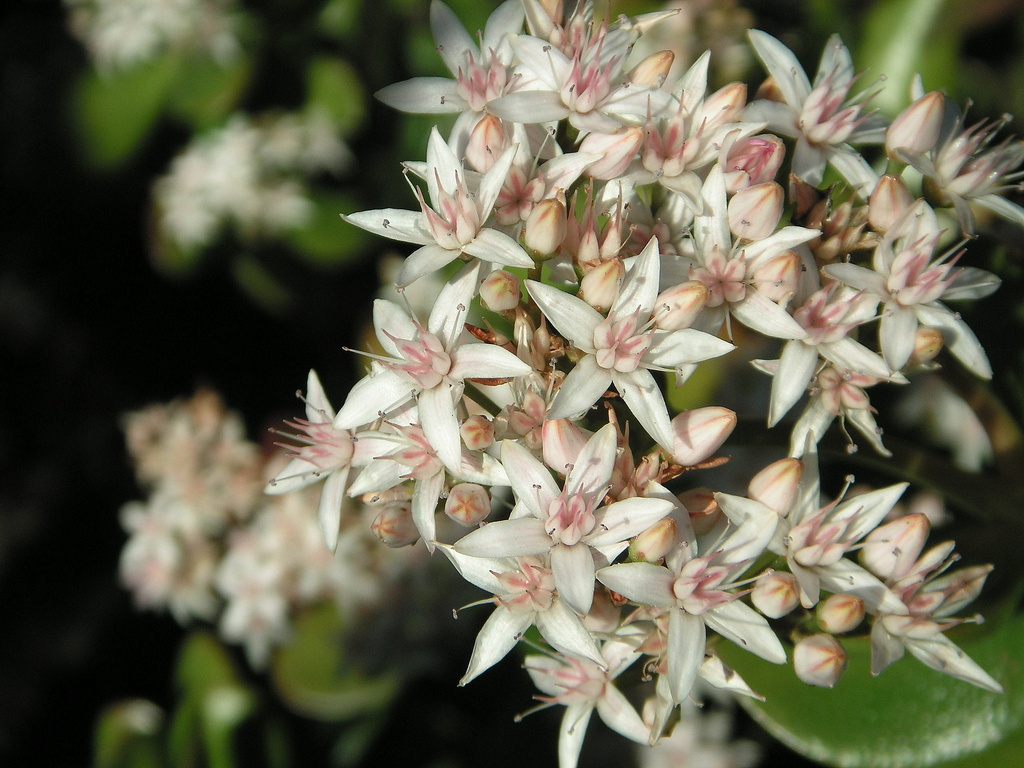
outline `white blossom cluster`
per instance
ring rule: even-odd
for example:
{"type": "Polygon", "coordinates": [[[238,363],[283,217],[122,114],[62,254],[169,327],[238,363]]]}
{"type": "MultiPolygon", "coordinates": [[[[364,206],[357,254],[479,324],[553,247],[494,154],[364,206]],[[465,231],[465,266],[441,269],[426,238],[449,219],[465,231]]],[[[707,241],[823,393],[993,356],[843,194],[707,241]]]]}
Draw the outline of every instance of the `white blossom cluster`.
{"type": "Polygon", "coordinates": [[[951,210],[966,233],[975,228],[973,205],[1024,224],[1024,211],[1001,197],[1024,155],[1019,142],[991,143],[993,127],[943,119],[948,106],[939,94],[922,94],[890,124],[869,109],[847,49],[833,37],[812,80],[789,50],[765,32],[750,31],[749,43],[771,77],[752,100],[739,82],[708,92],[708,53],[671,78],[672,53],[632,56],[635,42],[673,12],[601,21],[586,0],[567,12],[551,0],[507,0],[474,37],[440,0],[433,0],[430,16],[438,50],[453,78],[418,78],[384,88],[377,96],[402,111],[455,115],[450,135],[432,130],[423,161],[405,163],[418,204],[414,210],[371,210],[344,216],[353,225],[415,247],[396,278],[400,289],[432,274],[447,280],[425,318],[400,301],[376,300],[368,371],[334,410],[312,372],[294,458],[266,489],[280,495],[324,481],[318,517],[329,548],[347,526],[343,500],[369,496],[384,505],[373,528],[392,547],[422,541],[492,598],[462,683],[466,684],[506,656],[528,633],[541,639],[524,663],[544,705],[565,706],[558,751],[561,768],[574,768],[593,712],[625,737],[646,745],[667,735],[700,684],[758,697],[717,654],[726,641],[777,665],[792,657],[798,677],[813,685],[834,686],[846,663],[840,634],[870,634],[875,675],[908,651],[936,670],[993,691],[1001,685],[943,634],[980,590],[990,566],[953,569],[952,542],[925,550],[929,521],[918,513],[884,522],[908,484],[822,498],[815,446],[835,419],[852,426],[875,451],[887,453],[866,390],[879,383],[905,384],[944,350],[976,376],[991,377],[989,361],[972,331],[946,301],[982,298],[999,280],[945,249],[943,215],[951,210]],[[737,422],[733,411],[714,405],[672,415],[662,392],[669,380],[682,385],[701,363],[731,353],[737,324],[778,346],[777,358],[754,361],[772,380],[766,420],[774,427],[803,401],[789,438],[790,455],[754,473],[744,496],[707,489],[672,490],[672,481],[692,467],[709,465],[737,422]],[[616,683],[626,678],[649,682],[642,716],[616,683]],[[862,148],[884,145],[890,171],[880,176],[862,148]],[[927,198],[917,197],[899,172],[911,166],[924,178],[927,198]],[[446,516],[464,528],[449,538],[437,524],[446,516]],[[784,159],[793,181],[778,182],[784,159]],[[789,653],[779,636],[798,639],[789,653]]]}
{"type": "Polygon", "coordinates": [[[234,58],[240,50],[235,13],[238,7],[236,0],[64,0],[70,11],[70,27],[86,47],[98,68],[103,71],[126,69],[142,64],[166,53],[183,52],[191,55],[204,54],[223,64],[234,58]]]}
{"type": "Polygon", "coordinates": [[[340,173],[349,163],[352,155],[329,117],[320,111],[286,113],[255,119],[238,113],[223,126],[195,138],[173,161],[167,174],[155,182],[154,195],[159,233],[185,251],[210,246],[223,231],[231,226],[244,239],[296,229],[308,221],[313,208],[305,182],[306,177],[323,172],[340,173]]]}
{"type": "Polygon", "coordinates": [[[246,437],[239,416],[225,410],[221,400],[210,391],[201,391],[187,401],[155,406],[128,415],[125,426],[128,445],[140,484],[150,492],[147,500],[127,503],[120,515],[129,537],[121,557],[120,574],[140,608],[167,609],[182,625],[197,620],[216,621],[224,639],[242,644],[253,667],[263,667],[273,646],[288,640],[295,615],[303,607],[331,601],[347,618],[382,601],[388,585],[406,570],[415,551],[401,558],[376,546],[362,504],[350,502],[350,517],[338,537],[338,557],[326,549],[311,510],[316,506],[315,492],[268,498],[261,492],[268,476],[281,468],[282,456],[266,459],[246,437]]]}

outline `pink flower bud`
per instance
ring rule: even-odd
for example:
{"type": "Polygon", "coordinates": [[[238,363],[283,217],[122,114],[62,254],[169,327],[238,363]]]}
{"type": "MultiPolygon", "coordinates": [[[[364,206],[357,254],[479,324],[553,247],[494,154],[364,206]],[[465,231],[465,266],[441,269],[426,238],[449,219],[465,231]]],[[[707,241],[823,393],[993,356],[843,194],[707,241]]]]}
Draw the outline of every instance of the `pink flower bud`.
{"type": "Polygon", "coordinates": [[[550,198],[541,201],[535,206],[526,223],[524,231],[524,243],[527,249],[537,255],[547,257],[553,256],[557,251],[566,233],[566,218],[567,214],[564,199],[550,198]]]}
{"type": "Polygon", "coordinates": [[[672,331],[689,328],[706,306],[710,290],[700,281],[688,280],[664,291],[657,297],[655,304],[655,326],[662,330],[672,331]]]}
{"type": "Polygon", "coordinates": [[[730,147],[723,165],[724,176],[727,192],[733,194],[746,187],[774,180],[785,156],[785,146],[781,139],[770,133],[736,140],[730,147]]]}
{"type": "Polygon", "coordinates": [[[744,83],[733,82],[724,86],[709,96],[702,102],[693,119],[693,124],[703,126],[703,130],[708,131],[731,122],[737,122],[746,103],[747,88],[744,83]]]}
{"type": "Polygon", "coordinates": [[[460,427],[461,438],[469,449],[475,451],[485,449],[494,443],[494,422],[484,415],[475,415],[466,419],[460,427]]]}
{"type": "Polygon", "coordinates": [[[796,608],[799,603],[799,588],[796,578],[791,573],[783,572],[767,572],[758,578],[755,586],[751,594],[751,600],[753,604],[761,613],[770,618],[776,619],[788,614],[796,608]]]}
{"type": "Polygon", "coordinates": [[[625,272],[623,261],[617,258],[613,258],[600,264],[585,275],[581,282],[578,296],[599,311],[605,311],[610,308],[616,297],[625,272]]]}
{"type": "Polygon", "coordinates": [[[671,517],[665,517],[635,537],[630,544],[629,551],[630,560],[657,563],[669,553],[676,544],[677,534],[677,524],[671,517]]]}
{"type": "Polygon", "coordinates": [[[887,232],[912,204],[914,200],[905,183],[901,177],[887,174],[882,176],[870,196],[868,203],[868,221],[877,232],[883,233],[887,232]]]}
{"type": "Polygon", "coordinates": [[[751,480],[748,487],[748,497],[764,504],[783,516],[787,515],[792,505],[802,475],[803,465],[800,460],[793,458],[784,458],[769,465],[756,474],[751,480]]]}
{"type": "Polygon", "coordinates": [[[587,441],[588,436],[578,426],[567,419],[544,420],[542,431],[543,458],[548,467],[563,475],[568,474],[568,468],[574,464],[587,441]]]}
{"type": "Polygon", "coordinates": [[[944,344],[944,336],[940,329],[927,326],[919,326],[916,332],[914,350],[911,357],[911,361],[918,364],[927,363],[934,359],[941,350],[944,344]]]}
{"type": "Polygon", "coordinates": [[[406,504],[392,504],[385,507],[377,516],[371,525],[371,530],[388,547],[397,548],[415,543],[420,537],[412,517],[410,505],[406,504]]]}
{"type": "Polygon", "coordinates": [[[630,82],[636,85],[655,89],[659,88],[664,84],[675,58],[675,54],[669,50],[661,50],[645,58],[631,70],[627,77],[630,82]]]}
{"type": "Polygon", "coordinates": [[[865,614],[865,607],[863,599],[849,594],[835,594],[818,604],[816,609],[818,622],[822,629],[831,634],[836,634],[848,632],[854,629],[863,621],[865,614]]]}
{"type": "Polygon", "coordinates": [[[482,486],[472,483],[459,483],[452,488],[445,503],[445,512],[448,517],[464,526],[469,527],[476,525],[485,519],[490,511],[490,498],[487,492],[482,486]]]}
{"type": "Polygon", "coordinates": [[[593,154],[602,156],[585,170],[587,176],[599,180],[610,180],[622,175],[643,144],[645,133],[640,126],[629,126],[618,130],[613,134],[589,133],[581,143],[578,151],[582,154],[593,154]]]}
{"type": "Polygon", "coordinates": [[[483,304],[489,309],[496,312],[503,312],[511,310],[519,305],[521,295],[519,278],[511,273],[504,270],[495,270],[488,275],[480,285],[480,294],[483,304]]]}
{"type": "Polygon", "coordinates": [[[471,133],[465,151],[465,160],[466,166],[480,173],[486,173],[498,158],[510,145],[501,120],[492,114],[485,114],[478,122],[471,133]]]}
{"type": "Polygon", "coordinates": [[[681,412],[671,421],[675,439],[671,457],[673,462],[682,466],[693,466],[708,458],[719,448],[736,426],[737,420],[735,412],[717,405],[681,412]]]}
{"type": "Polygon", "coordinates": [[[799,286],[802,269],[801,258],[793,250],[786,250],[768,260],[757,267],[752,276],[753,283],[760,293],[770,300],[778,303],[786,300],[794,295],[799,286]]]}
{"type": "Polygon", "coordinates": [[[775,182],[765,182],[738,191],[728,203],[728,221],[731,232],[738,238],[750,240],[758,240],[766,238],[774,231],[780,220],[784,198],[783,188],[775,182]]]}
{"type": "Polygon", "coordinates": [[[794,668],[799,679],[808,684],[829,689],[835,686],[847,665],[847,655],[839,641],[830,635],[818,634],[803,638],[797,643],[793,652],[794,668]]]}
{"type": "Polygon", "coordinates": [[[859,554],[861,563],[872,573],[885,581],[898,580],[910,571],[922,550],[930,529],[930,523],[924,514],[912,514],[897,519],[872,531],[866,538],[859,554]]]}
{"type": "Polygon", "coordinates": [[[678,495],[678,499],[685,507],[689,515],[692,527],[697,535],[702,535],[710,531],[716,525],[723,515],[715,498],[714,491],[708,488],[697,488],[688,490],[678,495]]]}
{"type": "Polygon", "coordinates": [[[885,144],[886,154],[893,159],[898,159],[897,150],[902,150],[906,153],[915,155],[927,152],[934,147],[938,139],[943,117],[944,105],[944,98],[940,92],[934,91],[923,96],[908,107],[895,118],[886,131],[885,144]]]}

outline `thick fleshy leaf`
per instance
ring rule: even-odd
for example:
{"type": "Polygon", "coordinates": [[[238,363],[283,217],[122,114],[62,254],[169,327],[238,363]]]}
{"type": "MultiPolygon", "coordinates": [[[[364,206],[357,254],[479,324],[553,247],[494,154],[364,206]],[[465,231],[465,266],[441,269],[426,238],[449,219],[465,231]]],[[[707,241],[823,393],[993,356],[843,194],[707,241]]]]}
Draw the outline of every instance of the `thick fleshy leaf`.
{"type": "Polygon", "coordinates": [[[771,666],[726,644],[717,649],[724,661],[735,668],[752,687],[768,694],[764,704],[743,700],[743,704],[765,728],[788,745],[816,761],[855,768],[988,768],[1016,764],[1024,746],[1024,668],[1017,662],[1024,643],[1024,616],[1018,614],[980,626],[967,626],[951,630],[952,641],[1002,685],[1006,694],[993,693],[937,672],[908,657],[894,664],[876,679],[871,676],[871,650],[868,638],[843,638],[849,661],[846,671],[834,689],[813,688],[798,681],[791,668],[771,666]]]}

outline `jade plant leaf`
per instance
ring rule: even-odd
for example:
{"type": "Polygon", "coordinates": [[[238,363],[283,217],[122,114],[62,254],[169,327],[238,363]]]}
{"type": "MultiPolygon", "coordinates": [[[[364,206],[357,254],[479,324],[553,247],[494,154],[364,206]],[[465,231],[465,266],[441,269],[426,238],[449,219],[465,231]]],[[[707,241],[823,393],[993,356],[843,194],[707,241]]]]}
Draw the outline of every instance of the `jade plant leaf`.
{"type": "Polygon", "coordinates": [[[726,642],[718,649],[724,661],[738,671],[752,688],[767,697],[766,702],[742,701],[754,718],[772,734],[797,751],[824,764],[850,768],[960,768],[1016,764],[1024,746],[1024,616],[1017,614],[982,626],[965,626],[948,632],[949,637],[1004,686],[1005,694],[994,694],[932,670],[908,655],[873,679],[870,674],[870,647],[867,638],[843,639],[850,663],[835,689],[814,688],[798,681],[791,667],[772,666],[726,642]],[[1001,754],[1014,755],[1009,762],[997,758],[1001,754]]]}

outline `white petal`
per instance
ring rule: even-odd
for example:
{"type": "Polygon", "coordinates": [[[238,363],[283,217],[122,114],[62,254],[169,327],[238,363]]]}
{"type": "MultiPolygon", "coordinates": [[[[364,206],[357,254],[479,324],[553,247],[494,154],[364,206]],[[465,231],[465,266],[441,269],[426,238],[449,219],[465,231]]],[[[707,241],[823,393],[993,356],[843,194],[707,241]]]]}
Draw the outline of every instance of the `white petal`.
{"type": "Polygon", "coordinates": [[[803,455],[808,439],[810,439],[812,445],[817,445],[835,417],[824,405],[819,397],[811,397],[791,431],[789,456],[799,458],[803,455]]]}
{"type": "Polygon", "coordinates": [[[655,331],[651,347],[642,359],[642,363],[656,369],[673,369],[721,356],[733,350],[734,345],[709,333],[691,328],[672,331],[655,331]]]}
{"type": "Polygon", "coordinates": [[[523,446],[517,442],[506,440],[501,444],[501,458],[514,493],[519,503],[524,504],[537,519],[546,519],[550,503],[560,495],[560,489],[545,466],[540,462],[523,446]]]}
{"type": "Polygon", "coordinates": [[[879,378],[898,380],[902,378],[894,375],[885,363],[884,359],[849,337],[845,337],[836,341],[818,345],[818,349],[823,357],[833,363],[836,367],[879,378]]]}
{"type": "Polygon", "coordinates": [[[893,302],[886,304],[880,324],[879,334],[884,360],[887,366],[893,371],[900,371],[910,358],[914,350],[918,323],[916,316],[911,310],[900,307],[893,302]]]}
{"type": "Polygon", "coordinates": [[[819,566],[814,569],[818,576],[822,588],[835,594],[851,594],[863,599],[866,607],[871,613],[880,612],[901,615],[907,614],[907,608],[900,599],[877,578],[860,566],[845,558],[842,558],[835,563],[826,567],[819,566]]]}
{"type": "Polygon", "coordinates": [[[469,664],[466,672],[459,682],[459,686],[464,686],[505,657],[532,624],[533,614],[529,612],[515,613],[499,604],[484,624],[476,639],[469,664]]]}
{"type": "Polygon", "coordinates": [[[340,527],[342,505],[350,469],[348,465],[331,473],[327,479],[321,491],[321,496],[318,507],[318,521],[327,547],[332,553],[336,550],[340,527]]]}
{"type": "Polygon", "coordinates": [[[449,560],[465,580],[491,594],[497,594],[503,591],[502,585],[496,574],[515,571],[518,567],[514,559],[508,558],[495,558],[473,557],[456,550],[453,546],[437,542],[437,547],[449,560]]]}
{"type": "Polygon", "coordinates": [[[561,653],[587,659],[603,667],[605,663],[600,650],[577,614],[567,606],[565,602],[556,595],[549,609],[536,614],[535,623],[544,639],[561,653]]]}
{"type": "Polygon", "coordinates": [[[853,188],[857,190],[862,199],[867,200],[878,183],[879,177],[875,171],[859,153],[851,149],[840,147],[828,153],[828,162],[853,188]]]}
{"type": "Polygon", "coordinates": [[[793,53],[777,39],[766,33],[759,30],[748,30],[748,36],[758,56],[776,83],[786,103],[795,108],[799,109],[810,94],[811,86],[803,69],[793,53]]]}
{"type": "Polygon", "coordinates": [[[485,525],[468,534],[453,545],[456,550],[464,554],[477,557],[514,557],[543,554],[551,548],[552,542],[541,521],[531,516],[514,519],[499,521],[485,525]]]}
{"type": "Polygon", "coordinates": [[[923,663],[934,669],[987,690],[997,693],[1003,693],[1003,687],[957,646],[944,636],[940,634],[927,640],[913,640],[905,642],[907,649],[923,663]]]}
{"type": "Polygon", "coordinates": [[[822,180],[824,169],[829,155],[822,149],[809,143],[803,136],[799,136],[792,157],[793,174],[813,185],[819,184],[822,180]]]}
{"type": "Polygon", "coordinates": [[[507,0],[491,13],[485,25],[483,37],[483,52],[485,53],[492,48],[496,49],[501,45],[507,42],[508,35],[519,33],[522,29],[525,16],[525,10],[520,0],[507,0]]]}
{"type": "Polygon", "coordinates": [[[589,494],[603,493],[607,488],[615,463],[617,435],[614,425],[608,424],[591,436],[575,459],[566,479],[565,486],[568,495],[575,495],[581,492],[589,494]]]}
{"type": "Polygon", "coordinates": [[[587,727],[593,712],[594,702],[586,702],[567,706],[561,722],[558,745],[558,762],[559,768],[577,768],[579,756],[587,727]]]}
{"type": "Polygon", "coordinates": [[[325,471],[310,462],[297,458],[292,460],[264,487],[264,493],[271,495],[280,495],[304,488],[324,478],[325,471]]]}
{"type": "Polygon", "coordinates": [[[444,472],[439,472],[415,483],[411,505],[411,509],[413,521],[422,538],[427,545],[429,549],[433,550],[433,543],[436,537],[435,530],[435,515],[438,500],[444,488],[444,472]]]}
{"type": "Polygon", "coordinates": [[[850,541],[856,541],[875,529],[892,509],[908,487],[908,483],[903,482],[848,498],[837,506],[830,515],[830,520],[849,520],[845,536],[850,541]]]}
{"type": "MultiPolygon", "coordinates": [[[[547,92],[552,92],[557,98],[559,89],[564,85],[569,74],[570,61],[557,47],[553,46],[547,41],[531,35],[517,35],[511,39],[511,45],[517,59],[521,62],[547,86],[547,92]]],[[[502,119],[511,119],[515,122],[531,122],[512,118],[507,118],[496,112],[502,119]]],[[[534,121],[532,122],[543,122],[547,119],[534,121]]]]}
{"type": "Polygon", "coordinates": [[[770,627],[766,619],[744,603],[735,600],[711,609],[704,614],[705,621],[710,628],[754,654],[772,663],[781,664],[786,663],[786,653],[774,631],[770,627]]]}
{"type": "Polygon", "coordinates": [[[402,357],[397,345],[391,337],[408,340],[416,339],[418,332],[416,325],[403,308],[393,302],[383,299],[376,299],[373,304],[373,319],[375,334],[380,345],[389,356],[396,358],[402,357]]]}
{"type": "Polygon", "coordinates": [[[692,615],[678,608],[670,610],[667,644],[667,657],[669,686],[673,702],[679,704],[689,696],[704,658],[706,645],[706,630],[703,618],[692,615]]]}
{"type": "Polygon", "coordinates": [[[605,318],[585,302],[558,289],[532,280],[527,280],[527,290],[544,314],[554,325],[561,335],[565,337],[572,345],[589,352],[594,350],[594,330],[605,318]]]}
{"type": "Polygon", "coordinates": [[[614,303],[609,313],[609,317],[616,321],[620,320],[639,310],[639,317],[644,321],[653,311],[655,300],[659,292],[660,258],[658,242],[656,237],[652,237],[639,255],[634,259],[631,267],[626,273],[614,303]]]}
{"type": "Polygon", "coordinates": [[[455,74],[465,65],[466,52],[479,56],[479,52],[473,39],[467,32],[456,14],[445,4],[437,0],[431,3],[430,14],[431,28],[438,52],[451,72],[455,74]]]}
{"type": "Polygon", "coordinates": [[[972,199],[972,202],[995,213],[1018,227],[1024,228],[1024,208],[1017,205],[996,194],[989,194],[981,196],[972,199]]]}
{"type": "Polygon", "coordinates": [[[903,642],[885,629],[882,617],[878,617],[873,623],[870,635],[871,639],[871,676],[877,676],[892,664],[903,657],[905,650],[903,642]]]}
{"type": "Polygon", "coordinates": [[[316,372],[311,369],[307,377],[307,390],[305,395],[306,415],[307,420],[311,422],[318,422],[322,421],[333,422],[335,413],[326,395],[316,372]]]}
{"type": "Polygon", "coordinates": [[[645,530],[675,509],[674,503],[665,499],[635,497],[615,502],[595,512],[596,523],[594,528],[585,540],[593,547],[604,547],[623,542],[645,530]]]}
{"type": "Polygon", "coordinates": [[[524,91],[505,95],[487,105],[489,111],[504,120],[519,123],[544,123],[564,119],[570,115],[570,110],[566,107],[558,93],[547,91],[524,91]]]}
{"type": "Polygon", "coordinates": [[[494,229],[484,228],[479,231],[473,241],[463,247],[463,252],[489,263],[515,267],[529,268],[534,266],[534,262],[524,250],[510,237],[494,229]]]}
{"type": "Polygon", "coordinates": [[[605,687],[603,695],[597,700],[596,708],[599,715],[605,724],[613,730],[635,742],[646,745],[650,736],[650,731],[624,695],[612,684],[605,687]]]}
{"type": "Polygon", "coordinates": [[[591,408],[608,389],[612,380],[607,370],[599,367],[593,355],[585,355],[570,372],[560,387],[548,412],[546,419],[575,418],[591,408]]]}
{"type": "Polygon", "coordinates": [[[461,334],[464,328],[464,321],[478,285],[480,268],[479,262],[465,265],[448,280],[436,298],[427,323],[428,330],[436,335],[446,349],[450,349],[461,334]]]}
{"type": "Polygon", "coordinates": [[[367,424],[377,419],[380,415],[409,400],[417,389],[406,377],[390,369],[377,368],[375,372],[363,378],[353,386],[344,404],[335,417],[334,426],[341,429],[350,429],[367,424]]]}
{"type": "Polygon", "coordinates": [[[712,654],[705,657],[699,673],[701,678],[709,684],[719,689],[763,701],[764,697],[754,692],[736,672],[725,664],[716,656],[712,654]]]}
{"type": "Polygon", "coordinates": [[[998,289],[1001,284],[1001,279],[997,276],[988,271],[972,267],[961,267],[957,269],[956,275],[952,282],[942,294],[942,300],[975,299],[984,298],[998,289]]]}
{"type": "Polygon", "coordinates": [[[947,349],[966,367],[976,375],[985,379],[992,379],[992,369],[984,349],[971,329],[960,319],[936,302],[935,305],[917,305],[914,310],[919,320],[924,324],[940,328],[944,336],[947,349]]]}
{"type": "Polygon", "coordinates": [[[426,157],[427,165],[426,181],[431,202],[436,209],[439,205],[441,198],[439,185],[448,191],[454,191],[457,180],[464,180],[465,170],[453,151],[434,126],[431,131],[428,141],[426,157]]]}
{"type": "Polygon", "coordinates": [[[816,349],[797,340],[791,340],[785,344],[772,384],[768,418],[768,426],[774,426],[788,412],[804,393],[814,374],[814,370],[818,363],[818,353],[816,349]]]}
{"type": "Polygon", "coordinates": [[[507,148],[492,165],[483,176],[477,190],[475,202],[481,215],[481,220],[486,219],[494,205],[502,188],[514,159],[518,151],[518,146],[514,145],[507,148]]]}
{"type": "Polygon", "coordinates": [[[421,426],[426,440],[447,469],[456,474],[462,465],[462,447],[458,419],[456,415],[452,386],[443,382],[437,386],[422,391],[417,398],[421,426]]]}
{"type": "Polygon", "coordinates": [[[824,266],[822,270],[828,276],[846,285],[858,290],[863,290],[878,296],[884,296],[888,294],[885,276],[873,270],[847,263],[838,263],[824,266]]]}
{"type": "Polygon", "coordinates": [[[612,382],[636,419],[656,442],[670,452],[673,451],[675,438],[664,397],[659,386],[649,371],[643,368],[639,368],[629,373],[611,372],[612,382]]]}
{"type": "Polygon", "coordinates": [[[785,339],[802,339],[807,337],[805,329],[782,307],[755,290],[748,290],[743,301],[730,305],[730,311],[734,317],[749,328],[771,337],[785,339]]]}
{"type": "Polygon", "coordinates": [[[608,588],[636,603],[651,606],[668,607],[677,604],[672,589],[676,577],[666,568],[652,563],[634,562],[617,564],[600,569],[597,573],[597,579],[608,588]]]}
{"type": "Polygon", "coordinates": [[[343,220],[362,229],[386,238],[421,245],[435,243],[434,238],[426,229],[421,212],[390,208],[364,211],[340,216],[343,220]]]}
{"type": "Polygon", "coordinates": [[[458,94],[456,80],[438,77],[417,77],[384,87],[375,93],[376,98],[392,108],[409,113],[424,114],[458,113],[466,109],[467,105],[464,99],[458,94]]]}
{"type": "Polygon", "coordinates": [[[532,368],[506,349],[492,344],[480,343],[471,343],[459,347],[452,352],[452,367],[448,375],[455,380],[463,380],[467,378],[495,378],[523,376],[532,372],[532,368]]]}
{"type": "Polygon", "coordinates": [[[419,279],[440,269],[448,264],[459,256],[459,251],[447,249],[433,243],[428,243],[407,256],[396,280],[396,285],[402,287],[407,286],[419,279]]]}
{"type": "Polygon", "coordinates": [[[589,612],[593,600],[595,576],[595,567],[592,553],[589,546],[582,542],[569,546],[560,543],[551,549],[550,562],[555,584],[562,599],[578,614],[585,615],[589,612]]]}

